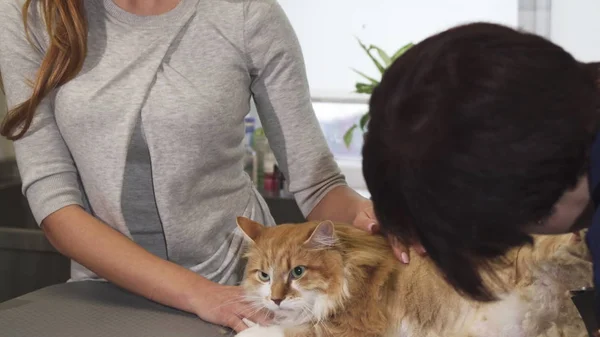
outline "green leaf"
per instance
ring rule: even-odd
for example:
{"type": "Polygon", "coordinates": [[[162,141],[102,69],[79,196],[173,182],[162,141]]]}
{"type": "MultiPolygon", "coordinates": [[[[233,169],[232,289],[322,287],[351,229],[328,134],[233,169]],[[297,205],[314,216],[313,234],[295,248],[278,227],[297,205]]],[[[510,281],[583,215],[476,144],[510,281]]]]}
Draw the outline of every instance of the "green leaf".
{"type": "Polygon", "coordinates": [[[392,62],[393,62],[399,58],[402,55],[409,49],[415,45],[413,43],[409,43],[399,49],[391,58],[392,62]]]}
{"type": "Polygon", "coordinates": [[[385,72],[385,67],[373,56],[368,48],[357,38],[357,40],[361,48],[364,50],[375,65],[382,74],[385,72]]]}
{"type": "Polygon", "coordinates": [[[362,72],[359,71],[353,68],[351,69],[359,75],[370,81],[371,83],[375,84],[379,84],[379,81],[375,80],[374,78],[370,77],[362,72]]]}
{"type": "Polygon", "coordinates": [[[378,47],[373,45],[372,44],[369,48],[369,50],[375,49],[378,53],[380,57],[384,62],[386,68],[390,66],[393,61],[392,60],[388,54],[385,51],[378,47]]]}
{"type": "Polygon", "coordinates": [[[367,112],[360,118],[359,125],[361,131],[365,133],[366,127],[370,119],[370,116],[368,112],[367,112]]]}
{"type": "Polygon", "coordinates": [[[372,94],[373,91],[375,87],[376,86],[372,84],[360,83],[356,83],[356,91],[357,93],[366,94],[372,94]]]}
{"type": "Polygon", "coordinates": [[[354,131],[357,127],[357,125],[355,123],[353,126],[346,131],[343,137],[344,142],[347,148],[349,148],[352,141],[354,131]]]}

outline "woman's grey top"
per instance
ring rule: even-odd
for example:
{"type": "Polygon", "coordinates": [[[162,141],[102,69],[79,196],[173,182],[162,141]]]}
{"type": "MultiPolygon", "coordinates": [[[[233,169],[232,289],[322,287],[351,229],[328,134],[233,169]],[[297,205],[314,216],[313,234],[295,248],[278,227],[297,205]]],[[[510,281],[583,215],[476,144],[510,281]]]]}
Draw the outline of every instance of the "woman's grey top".
{"type": "MultiPolygon", "coordinates": [[[[302,55],[296,36],[281,7],[273,0],[182,0],[176,8],[159,16],[138,16],[122,10],[110,0],[85,0],[89,28],[87,58],[80,74],[43,101],[26,136],[15,142],[16,155],[23,182],[23,189],[38,223],[62,207],[75,204],[83,206],[92,214],[155,254],[188,268],[217,282],[234,284],[239,278],[238,260],[243,239],[236,227],[235,216],[246,216],[273,226],[267,206],[243,170],[244,119],[253,98],[273,150],[303,213],[307,215],[329,190],[345,183],[326,143],[312,109],[302,55]]],[[[0,67],[10,108],[28,99],[32,91],[27,80],[33,80],[49,43],[38,9],[30,11],[31,45],[27,42],[20,13],[23,0],[0,0],[0,67]]],[[[80,280],[98,277],[82,266],[73,262],[71,279],[80,280]]]]}

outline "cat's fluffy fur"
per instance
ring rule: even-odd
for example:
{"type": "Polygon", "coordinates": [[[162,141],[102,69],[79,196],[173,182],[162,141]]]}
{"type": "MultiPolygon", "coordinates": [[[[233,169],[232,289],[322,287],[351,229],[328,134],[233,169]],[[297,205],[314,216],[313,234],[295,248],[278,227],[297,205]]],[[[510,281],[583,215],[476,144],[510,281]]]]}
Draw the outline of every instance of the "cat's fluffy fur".
{"type": "Polygon", "coordinates": [[[256,326],[239,333],[240,337],[451,337],[518,337],[522,336],[571,337],[586,336],[585,327],[569,296],[569,290],[591,285],[592,275],[591,264],[586,247],[581,238],[573,234],[557,236],[536,237],[534,245],[515,249],[507,254],[504,264],[499,263],[496,271],[497,279],[502,281],[503,287],[496,287],[501,300],[489,303],[473,302],[461,296],[445,282],[429,259],[414,254],[410,264],[404,265],[397,261],[384,237],[367,233],[347,225],[334,224],[328,221],[320,223],[288,224],[269,228],[245,218],[238,218],[238,224],[250,242],[247,253],[248,263],[243,284],[249,300],[259,307],[266,307],[276,314],[274,326],[265,327],[256,326]],[[293,269],[298,266],[303,266],[296,270],[301,276],[294,279],[293,269]],[[282,300],[279,307],[273,300],[282,300]]]}

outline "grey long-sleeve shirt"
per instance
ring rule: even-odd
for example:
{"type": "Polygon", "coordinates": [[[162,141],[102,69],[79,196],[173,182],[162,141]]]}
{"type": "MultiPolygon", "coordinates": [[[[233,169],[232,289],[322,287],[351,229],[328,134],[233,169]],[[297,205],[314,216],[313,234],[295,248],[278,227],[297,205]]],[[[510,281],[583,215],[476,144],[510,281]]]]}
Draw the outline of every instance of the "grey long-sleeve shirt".
{"type": "MultiPolygon", "coordinates": [[[[16,155],[23,182],[23,189],[38,223],[62,207],[75,204],[83,206],[92,214],[152,252],[220,283],[235,283],[239,277],[238,258],[243,239],[236,228],[235,217],[242,215],[273,225],[268,209],[243,170],[244,115],[248,114],[250,99],[254,98],[261,120],[279,163],[304,214],[308,214],[330,189],[345,183],[325,141],[312,109],[301,50],[292,28],[280,6],[273,0],[182,0],[174,10],[158,16],[137,16],[120,9],[110,0],[85,0],[89,25],[88,54],[81,74],[44,100],[38,109],[32,126],[25,137],[15,142],[16,155]]],[[[34,78],[48,44],[39,12],[31,12],[32,45],[27,42],[19,11],[24,0],[0,0],[0,67],[10,108],[27,99],[32,91],[26,81],[34,78]]],[[[82,266],[72,263],[72,280],[80,280],[98,277],[82,266]]]]}

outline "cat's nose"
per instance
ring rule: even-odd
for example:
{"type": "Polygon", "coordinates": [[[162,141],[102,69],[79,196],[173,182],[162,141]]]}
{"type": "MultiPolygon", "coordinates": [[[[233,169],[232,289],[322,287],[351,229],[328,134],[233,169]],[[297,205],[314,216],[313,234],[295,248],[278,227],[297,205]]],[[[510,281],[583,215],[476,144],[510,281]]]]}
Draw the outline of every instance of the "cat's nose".
{"type": "Polygon", "coordinates": [[[270,299],[278,306],[280,306],[280,305],[283,300],[283,299],[274,298],[270,299]]]}

